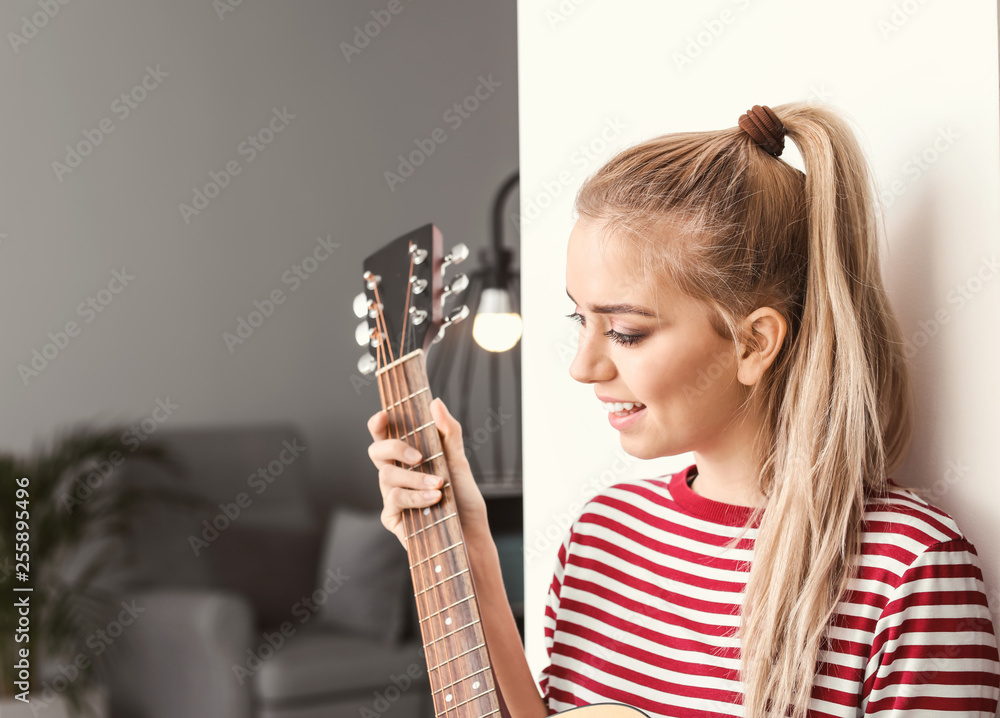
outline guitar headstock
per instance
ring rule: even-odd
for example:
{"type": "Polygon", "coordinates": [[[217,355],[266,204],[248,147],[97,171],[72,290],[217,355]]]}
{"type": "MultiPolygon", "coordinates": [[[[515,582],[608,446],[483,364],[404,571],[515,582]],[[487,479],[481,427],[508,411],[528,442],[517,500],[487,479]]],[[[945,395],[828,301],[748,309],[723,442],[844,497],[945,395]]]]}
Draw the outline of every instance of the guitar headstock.
{"type": "Polygon", "coordinates": [[[366,258],[363,263],[365,290],[354,298],[355,315],[366,318],[356,329],[355,338],[359,345],[368,347],[368,352],[359,359],[358,370],[366,374],[418,349],[424,349],[441,339],[449,326],[468,316],[468,306],[462,305],[444,315],[444,305],[448,297],[456,296],[468,286],[468,278],[463,274],[455,275],[446,286],[444,278],[446,268],[467,258],[469,252],[464,244],[456,245],[449,254],[442,256],[442,234],[433,224],[427,224],[394,240],[366,258]]]}

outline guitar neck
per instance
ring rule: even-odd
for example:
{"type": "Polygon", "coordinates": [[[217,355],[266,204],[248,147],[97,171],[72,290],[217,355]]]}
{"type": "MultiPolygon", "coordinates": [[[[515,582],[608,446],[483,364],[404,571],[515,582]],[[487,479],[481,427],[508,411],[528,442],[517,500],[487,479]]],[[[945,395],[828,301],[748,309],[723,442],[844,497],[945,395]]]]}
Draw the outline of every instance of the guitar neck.
{"type": "Polygon", "coordinates": [[[413,470],[443,477],[442,498],[437,504],[423,509],[404,509],[403,514],[411,576],[436,716],[452,718],[483,718],[501,713],[461,524],[440,436],[430,414],[431,395],[427,379],[424,350],[418,349],[377,370],[377,376],[382,405],[389,415],[389,436],[403,440],[420,451],[425,460],[413,470]]]}

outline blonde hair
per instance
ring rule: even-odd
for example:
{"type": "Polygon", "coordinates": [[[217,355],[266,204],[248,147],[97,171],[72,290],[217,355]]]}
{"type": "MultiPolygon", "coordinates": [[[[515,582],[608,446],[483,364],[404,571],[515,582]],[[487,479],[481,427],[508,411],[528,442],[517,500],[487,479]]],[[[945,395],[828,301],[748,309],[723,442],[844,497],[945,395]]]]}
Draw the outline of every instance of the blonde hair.
{"type": "Polygon", "coordinates": [[[762,378],[748,390],[744,407],[754,404],[762,419],[754,448],[760,493],[767,499],[746,525],[760,519],[741,617],[743,703],[747,717],[805,715],[822,650],[828,649],[826,628],[850,581],[859,551],[865,501],[888,490],[887,477],[899,467],[909,446],[912,426],[912,388],[900,330],[882,283],[878,245],[884,228],[867,159],[846,120],[828,106],[794,102],[772,107],[803,158],[805,173],[765,151],[741,128],[662,135],[622,151],[587,179],[575,199],[579,216],[597,222],[605,243],[633,260],[648,279],[665,280],[709,307],[716,333],[732,340],[735,357],[755,339],[741,330],[741,321],[758,307],[771,306],[785,318],[788,328],[780,351],[762,378]]]}

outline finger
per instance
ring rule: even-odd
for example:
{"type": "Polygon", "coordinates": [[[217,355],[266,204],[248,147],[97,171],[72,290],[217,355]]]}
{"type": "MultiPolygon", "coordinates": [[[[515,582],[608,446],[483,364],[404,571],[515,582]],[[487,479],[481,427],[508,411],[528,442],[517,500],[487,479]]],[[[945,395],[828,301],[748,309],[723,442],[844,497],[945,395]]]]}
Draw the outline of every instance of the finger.
{"type": "Polygon", "coordinates": [[[428,490],[418,491],[401,487],[396,487],[391,489],[389,497],[392,506],[403,508],[422,508],[433,505],[439,501],[442,493],[438,490],[428,490]]]}
{"type": "Polygon", "coordinates": [[[468,460],[465,453],[461,424],[451,414],[442,400],[437,396],[430,404],[434,420],[442,435],[443,441],[449,462],[462,467],[468,466],[468,460]]]}
{"type": "Polygon", "coordinates": [[[403,488],[409,490],[422,490],[439,488],[443,481],[440,476],[426,474],[387,464],[379,469],[379,479],[380,487],[383,491],[383,498],[387,497],[388,493],[395,488],[403,488]]]}
{"type": "Polygon", "coordinates": [[[422,457],[420,452],[400,439],[384,439],[376,441],[369,445],[368,452],[370,458],[377,468],[387,463],[397,461],[410,467],[421,461],[422,457]]]}
{"type": "Polygon", "coordinates": [[[381,410],[370,417],[367,423],[368,429],[374,441],[381,440],[387,438],[387,431],[386,431],[388,415],[385,410],[381,410]]]}

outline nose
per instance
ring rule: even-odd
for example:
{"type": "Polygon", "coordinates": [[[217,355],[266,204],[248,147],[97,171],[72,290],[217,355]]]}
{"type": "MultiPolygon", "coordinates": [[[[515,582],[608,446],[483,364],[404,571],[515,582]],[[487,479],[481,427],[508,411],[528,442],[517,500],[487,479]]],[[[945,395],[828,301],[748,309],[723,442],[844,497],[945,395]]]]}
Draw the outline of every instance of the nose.
{"type": "Polygon", "coordinates": [[[576,354],[569,368],[569,374],[574,380],[583,383],[605,382],[615,377],[616,369],[610,357],[606,355],[606,350],[599,334],[585,330],[580,332],[576,354]]]}

